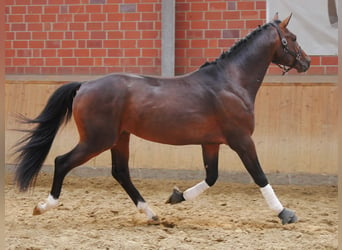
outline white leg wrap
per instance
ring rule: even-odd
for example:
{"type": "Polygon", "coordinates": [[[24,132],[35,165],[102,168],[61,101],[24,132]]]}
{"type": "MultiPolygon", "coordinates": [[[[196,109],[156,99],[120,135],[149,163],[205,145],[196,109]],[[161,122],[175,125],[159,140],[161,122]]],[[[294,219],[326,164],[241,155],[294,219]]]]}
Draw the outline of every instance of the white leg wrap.
{"type": "Polygon", "coordinates": [[[40,202],[37,206],[37,209],[42,213],[43,213],[49,210],[50,209],[54,208],[58,206],[58,199],[54,199],[52,195],[50,193],[48,197],[48,199],[47,197],[45,204],[44,202],[40,202]]]}
{"type": "Polygon", "coordinates": [[[278,199],[272,188],[270,184],[267,184],[265,187],[261,188],[260,189],[261,192],[266,201],[266,202],[271,210],[275,211],[278,215],[284,208],[278,199]]]}
{"type": "Polygon", "coordinates": [[[196,198],[196,197],[202,193],[210,187],[206,182],[205,180],[192,187],[183,192],[183,196],[186,201],[192,200],[196,198]]]}
{"type": "Polygon", "coordinates": [[[154,217],[156,217],[156,215],[153,211],[148,205],[146,202],[143,202],[139,201],[137,205],[137,209],[138,208],[140,212],[144,212],[147,216],[149,220],[153,218],[154,217]]]}

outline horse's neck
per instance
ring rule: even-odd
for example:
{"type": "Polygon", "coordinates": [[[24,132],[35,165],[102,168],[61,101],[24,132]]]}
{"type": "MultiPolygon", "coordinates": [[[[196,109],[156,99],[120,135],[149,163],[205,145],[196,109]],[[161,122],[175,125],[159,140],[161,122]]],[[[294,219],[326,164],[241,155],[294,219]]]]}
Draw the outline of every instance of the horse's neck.
{"type": "Polygon", "coordinates": [[[260,37],[254,39],[254,41],[250,41],[251,44],[246,46],[252,46],[249,48],[247,48],[239,53],[237,53],[231,57],[227,63],[227,70],[228,76],[232,74],[235,79],[231,79],[235,81],[239,88],[245,89],[250,97],[252,102],[254,102],[256,94],[260,87],[269,66],[272,60],[272,56],[274,52],[274,39],[267,39],[260,37]],[[257,44],[252,44],[253,42],[257,44]]]}

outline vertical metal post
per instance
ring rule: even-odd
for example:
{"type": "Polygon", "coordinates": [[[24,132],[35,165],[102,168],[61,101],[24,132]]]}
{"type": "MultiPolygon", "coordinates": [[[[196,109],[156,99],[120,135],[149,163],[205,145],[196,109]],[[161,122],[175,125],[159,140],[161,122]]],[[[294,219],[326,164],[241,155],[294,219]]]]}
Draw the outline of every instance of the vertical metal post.
{"type": "Polygon", "coordinates": [[[162,76],[170,77],[174,76],[175,60],[175,0],[162,0],[162,43],[161,60],[162,72],[162,76]]]}

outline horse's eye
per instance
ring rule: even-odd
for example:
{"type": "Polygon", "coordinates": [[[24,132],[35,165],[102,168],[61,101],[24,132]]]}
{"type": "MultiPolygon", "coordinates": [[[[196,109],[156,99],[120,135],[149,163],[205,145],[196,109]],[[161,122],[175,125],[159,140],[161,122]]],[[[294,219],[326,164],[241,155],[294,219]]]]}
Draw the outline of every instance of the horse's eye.
{"type": "Polygon", "coordinates": [[[297,37],[295,35],[292,40],[295,42],[297,41],[297,37]]]}

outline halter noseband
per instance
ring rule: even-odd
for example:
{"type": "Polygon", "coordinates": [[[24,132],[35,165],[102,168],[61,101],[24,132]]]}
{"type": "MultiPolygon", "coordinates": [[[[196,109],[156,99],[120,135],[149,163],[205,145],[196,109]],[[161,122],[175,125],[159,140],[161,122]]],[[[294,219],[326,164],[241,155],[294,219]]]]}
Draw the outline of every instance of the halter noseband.
{"type": "Polygon", "coordinates": [[[288,43],[286,39],[283,35],[278,25],[274,23],[270,23],[271,25],[275,27],[279,36],[281,40],[281,45],[282,43],[283,49],[285,54],[289,54],[293,56],[296,60],[294,62],[291,66],[287,66],[279,64],[277,64],[279,68],[281,68],[283,72],[282,71],[283,76],[285,74],[293,68],[297,62],[298,61],[300,61],[301,57],[301,47],[299,47],[298,52],[293,51],[288,48],[288,43]]]}

